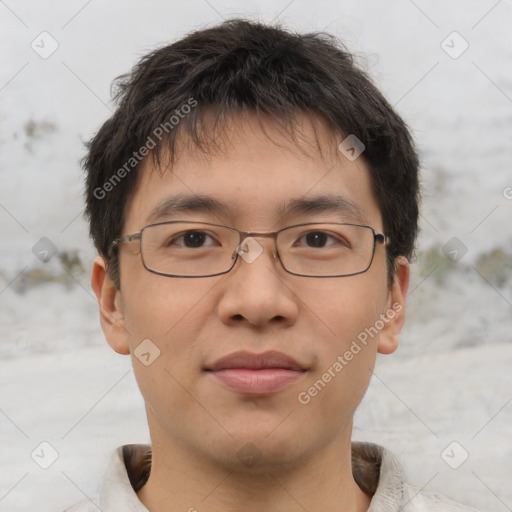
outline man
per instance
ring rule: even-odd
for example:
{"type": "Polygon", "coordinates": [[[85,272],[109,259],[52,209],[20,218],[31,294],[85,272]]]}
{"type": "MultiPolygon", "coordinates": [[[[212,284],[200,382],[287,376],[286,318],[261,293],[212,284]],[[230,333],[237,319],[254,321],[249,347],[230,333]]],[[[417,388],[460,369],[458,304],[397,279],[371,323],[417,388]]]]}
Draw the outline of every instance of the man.
{"type": "MultiPolygon", "coordinates": [[[[232,19],[217,27],[200,31],[144,57],[131,73],[118,80],[118,109],[92,140],[84,164],[87,175],[87,209],[91,234],[99,254],[92,272],[92,286],[99,300],[102,329],[115,352],[132,355],[134,370],[146,407],[152,446],[125,446],[114,453],[97,503],[102,512],[121,511],[326,511],[469,510],[443,498],[418,492],[406,484],[398,462],[386,449],[371,444],[351,443],[352,417],[368,386],[377,353],[389,354],[397,348],[405,314],[405,301],[418,218],[418,159],[407,127],[344,49],[326,35],[299,35],[261,24],[232,19]]],[[[97,510],[87,501],[69,510],[97,510]]]]}

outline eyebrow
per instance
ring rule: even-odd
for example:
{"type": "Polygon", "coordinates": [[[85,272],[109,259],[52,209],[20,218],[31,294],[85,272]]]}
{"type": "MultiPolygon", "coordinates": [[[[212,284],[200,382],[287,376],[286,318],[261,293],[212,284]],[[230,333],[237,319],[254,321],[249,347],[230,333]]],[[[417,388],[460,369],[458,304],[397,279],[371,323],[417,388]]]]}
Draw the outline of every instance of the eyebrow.
{"type": "MultiPolygon", "coordinates": [[[[300,198],[292,199],[276,208],[276,214],[281,218],[296,216],[302,214],[311,214],[328,213],[340,215],[344,220],[349,219],[368,224],[368,220],[361,209],[351,200],[342,196],[321,195],[310,198],[300,198]]],[[[210,196],[204,195],[177,195],[164,200],[155,207],[146,218],[146,222],[151,223],[159,222],[178,214],[201,213],[225,217],[231,215],[237,215],[238,209],[231,208],[226,204],[210,196]]]]}
{"type": "Polygon", "coordinates": [[[340,215],[344,220],[350,219],[367,224],[368,220],[366,216],[359,206],[349,199],[342,196],[321,195],[316,197],[308,198],[293,199],[278,209],[278,215],[285,217],[302,214],[312,213],[316,214],[321,213],[328,213],[340,215]]]}
{"type": "Polygon", "coordinates": [[[164,200],[153,209],[146,219],[147,222],[152,223],[158,222],[177,214],[188,213],[205,213],[219,215],[225,215],[229,214],[230,210],[227,205],[209,196],[203,195],[177,195],[164,200]]]}

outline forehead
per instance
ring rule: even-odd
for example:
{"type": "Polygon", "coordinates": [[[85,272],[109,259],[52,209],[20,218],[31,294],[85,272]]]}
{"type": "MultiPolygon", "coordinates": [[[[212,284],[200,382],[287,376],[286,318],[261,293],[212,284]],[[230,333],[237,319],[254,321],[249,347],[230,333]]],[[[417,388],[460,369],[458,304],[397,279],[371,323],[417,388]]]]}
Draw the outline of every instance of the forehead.
{"type": "Polygon", "coordinates": [[[133,196],[128,204],[125,219],[125,230],[137,230],[150,223],[178,218],[205,219],[226,223],[242,229],[276,229],[292,222],[320,216],[335,221],[368,224],[377,229],[381,229],[381,216],[372,191],[368,166],[362,156],[351,162],[337,148],[346,136],[334,134],[321,120],[302,116],[295,121],[293,135],[272,121],[248,115],[233,120],[216,133],[207,151],[199,148],[185,135],[178,139],[173,162],[163,150],[158,167],[150,158],[143,162],[133,196]]]}

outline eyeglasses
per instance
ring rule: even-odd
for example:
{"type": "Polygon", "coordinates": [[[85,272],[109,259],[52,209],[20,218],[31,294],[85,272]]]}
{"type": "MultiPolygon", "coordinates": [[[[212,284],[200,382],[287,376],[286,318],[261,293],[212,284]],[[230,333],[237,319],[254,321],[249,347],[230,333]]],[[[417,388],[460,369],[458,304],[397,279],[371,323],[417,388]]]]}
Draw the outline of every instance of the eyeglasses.
{"type": "Polygon", "coordinates": [[[371,267],[377,243],[389,245],[389,239],[386,235],[377,233],[369,226],[346,223],[308,223],[286,227],[275,232],[263,233],[240,231],[232,227],[203,222],[187,221],[170,221],[145,226],[140,232],[123,236],[113,241],[110,250],[110,256],[118,245],[139,240],[141,255],[144,267],[149,271],[160,275],[172,277],[208,277],[228,273],[235,265],[239,256],[251,264],[264,250],[255,238],[274,238],[275,242],[274,258],[278,259],[285,271],[291,274],[307,277],[342,277],[364,273],[371,267]]]}

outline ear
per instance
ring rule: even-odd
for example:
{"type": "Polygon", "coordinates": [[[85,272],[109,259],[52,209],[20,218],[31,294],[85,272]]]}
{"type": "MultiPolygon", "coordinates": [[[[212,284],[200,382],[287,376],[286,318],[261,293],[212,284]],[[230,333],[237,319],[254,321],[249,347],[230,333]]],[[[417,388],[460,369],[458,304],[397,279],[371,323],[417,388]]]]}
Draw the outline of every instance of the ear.
{"type": "Polygon", "coordinates": [[[125,355],[130,353],[129,346],[128,332],[125,325],[124,313],[122,308],[121,293],[115,286],[108,275],[107,270],[107,263],[104,257],[98,256],[94,262],[91,277],[91,285],[98,300],[100,311],[100,320],[101,326],[108,343],[116,353],[125,355]]]}
{"type": "Polygon", "coordinates": [[[378,346],[378,352],[384,354],[389,354],[393,352],[398,348],[399,342],[399,336],[405,321],[406,303],[406,297],[409,283],[410,269],[409,261],[404,257],[398,257],[395,261],[395,270],[392,284],[389,290],[386,310],[383,315],[384,326],[380,334],[378,346]]]}

